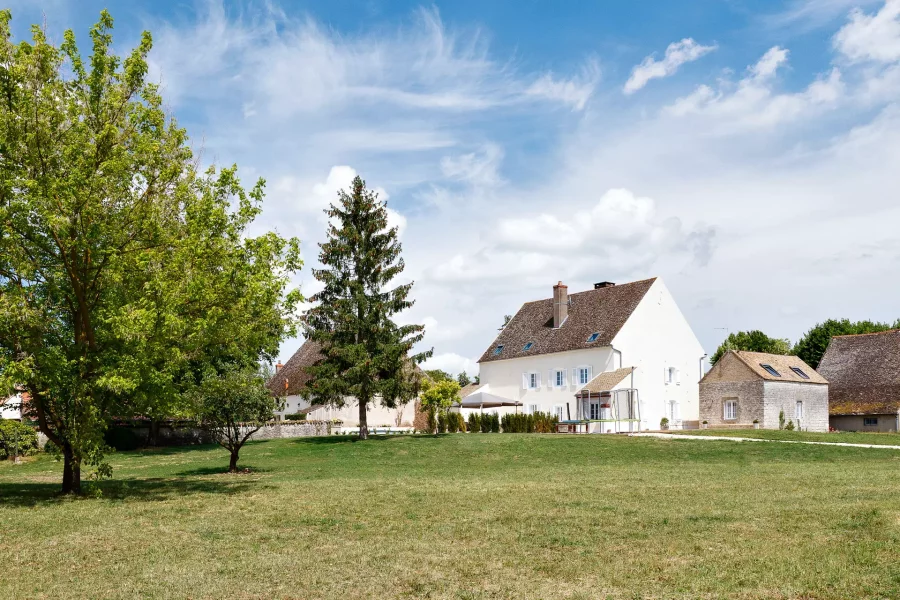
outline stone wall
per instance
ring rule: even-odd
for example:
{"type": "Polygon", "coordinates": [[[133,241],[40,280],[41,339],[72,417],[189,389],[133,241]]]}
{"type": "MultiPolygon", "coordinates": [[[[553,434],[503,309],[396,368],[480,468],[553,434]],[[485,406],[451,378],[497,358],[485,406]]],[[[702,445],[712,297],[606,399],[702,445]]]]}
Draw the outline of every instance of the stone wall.
{"type": "Polygon", "coordinates": [[[764,420],[763,381],[711,381],[703,380],[700,385],[700,421],[707,420],[710,427],[739,425],[748,427],[752,427],[753,420],[758,419],[762,424],[764,420]],[[724,420],[724,405],[725,399],[737,399],[736,420],[724,420]]]}
{"type": "Polygon", "coordinates": [[[827,432],[829,425],[828,402],[828,386],[823,384],[816,384],[770,381],[765,381],[764,387],[765,409],[765,419],[761,420],[763,427],[769,429],[777,429],[779,424],[779,413],[783,410],[785,422],[792,421],[798,425],[795,415],[796,401],[802,401],[803,413],[798,426],[805,431],[827,432]]]}

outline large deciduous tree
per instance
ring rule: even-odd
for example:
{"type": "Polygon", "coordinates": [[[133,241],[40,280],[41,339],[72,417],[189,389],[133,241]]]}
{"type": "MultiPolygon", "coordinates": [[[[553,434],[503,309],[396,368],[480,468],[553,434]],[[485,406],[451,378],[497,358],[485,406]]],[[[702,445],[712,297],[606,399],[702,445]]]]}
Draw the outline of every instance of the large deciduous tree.
{"type": "Polygon", "coordinates": [[[146,82],[151,36],[145,32],[138,47],[123,61],[110,52],[112,19],[105,10],[91,32],[93,52],[85,64],[70,30],[59,49],[49,43],[40,27],[33,27],[32,43],[12,43],[9,11],[0,14],[0,382],[6,389],[21,384],[30,394],[29,412],[45,435],[60,448],[63,458],[63,492],[80,492],[82,465],[102,462],[104,429],[111,416],[160,415],[188,409],[182,392],[208,372],[271,357],[291,324],[298,293],[285,294],[289,274],[299,267],[298,242],[270,234],[250,239],[245,230],[261,209],[262,181],[248,194],[242,190],[234,168],[197,175],[185,131],[165,115],[157,86],[146,82]]]}
{"type": "Polygon", "coordinates": [[[422,362],[432,351],[411,355],[413,346],[424,336],[424,327],[419,325],[398,325],[393,319],[395,314],[412,306],[413,302],[409,297],[413,282],[390,287],[404,267],[397,229],[388,226],[386,205],[374,192],[367,189],[363,180],[357,175],[348,191],[338,191],[338,200],[325,211],[329,218],[328,240],[321,244],[320,261],[323,267],[313,270],[314,277],[323,284],[324,289],[311,298],[316,304],[304,317],[307,337],[322,345],[323,359],[308,369],[311,378],[303,393],[314,403],[341,406],[351,397],[358,403],[360,440],[368,437],[366,410],[376,402],[390,408],[416,395],[418,378],[410,376],[411,366],[422,362]]]}
{"type": "Polygon", "coordinates": [[[790,342],[786,339],[771,338],[761,331],[755,330],[747,332],[741,331],[729,335],[710,358],[710,364],[714,365],[728,350],[740,350],[785,355],[790,353],[790,342]]]}
{"type": "Polygon", "coordinates": [[[818,368],[819,363],[827,348],[832,337],[840,335],[849,335],[871,333],[900,328],[900,320],[892,324],[877,322],[866,320],[857,322],[853,322],[847,319],[829,319],[815,326],[805,333],[795,345],[792,351],[814,369],[818,368]]]}

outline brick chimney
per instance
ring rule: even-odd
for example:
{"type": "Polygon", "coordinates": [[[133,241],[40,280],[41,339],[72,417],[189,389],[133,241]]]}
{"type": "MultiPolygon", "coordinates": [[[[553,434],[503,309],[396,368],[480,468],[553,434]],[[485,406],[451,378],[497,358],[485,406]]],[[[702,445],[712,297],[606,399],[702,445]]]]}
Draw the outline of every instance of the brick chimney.
{"type": "Polygon", "coordinates": [[[567,286],[560,281],[553,288],[553,328],[559,328],[568,317],[568,309],[569,303],[568,299],[567,286]]]}
{"type": "Polygon", "coordinates": [[[275,372],[276,374],[280,372],[283,367],[283,364],[279,362],[275,365],[275,372]]]}

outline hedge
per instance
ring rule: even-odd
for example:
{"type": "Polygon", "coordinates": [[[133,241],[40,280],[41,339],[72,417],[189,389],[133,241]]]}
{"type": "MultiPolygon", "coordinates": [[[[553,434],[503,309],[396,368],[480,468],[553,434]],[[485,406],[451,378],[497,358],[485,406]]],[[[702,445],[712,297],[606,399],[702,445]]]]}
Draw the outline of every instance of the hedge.
{"type": "Polygon", "coordinates": [[[34,428],[17,420],[12,420],[2,419],[0,422],[0,460],[6,459],[17,454],[21,456],[27,455],[38,450],[38,441],[37,434],[34,428]]]}

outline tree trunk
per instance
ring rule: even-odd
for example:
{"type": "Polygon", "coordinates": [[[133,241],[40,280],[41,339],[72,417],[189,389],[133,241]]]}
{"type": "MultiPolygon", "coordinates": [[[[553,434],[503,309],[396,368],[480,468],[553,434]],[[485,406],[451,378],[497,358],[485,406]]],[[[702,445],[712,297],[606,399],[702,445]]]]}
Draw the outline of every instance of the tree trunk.
{"type": "Polygon", "coordinates": [[[149,424],[148,433],[147,445],[151,447],[156,447],[158,444],[158,440],[160,424],[158,420],[154,419],[151,419],[149,424]]]}
{"type": "Polygon", "coordinates": [[[359,439],[364,440],[368,439],[367,418],[367,402],[359,402],[359,439]]]}
{"type": "Polygon", "coordinates": [[[230,473],[234,473],[238,472],[237,466],[239,455],[239,449],[237,448],[231,451],[229,470],[230,473]]]}
{"type": "Polygon", "coordinates": [[[62,491],[63,494],[81,494],[80,458],[75,457],[71,444],[65,443],[62,449],[64,460],[64,465],[62,491]]]}

